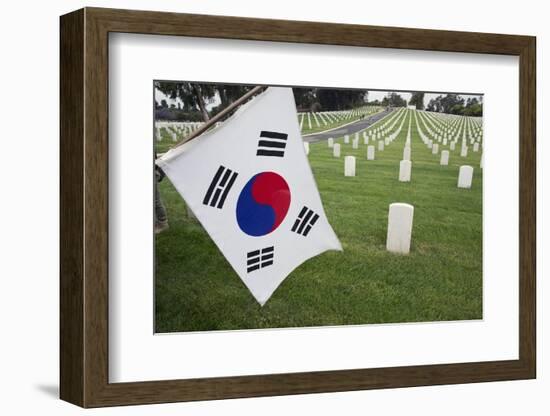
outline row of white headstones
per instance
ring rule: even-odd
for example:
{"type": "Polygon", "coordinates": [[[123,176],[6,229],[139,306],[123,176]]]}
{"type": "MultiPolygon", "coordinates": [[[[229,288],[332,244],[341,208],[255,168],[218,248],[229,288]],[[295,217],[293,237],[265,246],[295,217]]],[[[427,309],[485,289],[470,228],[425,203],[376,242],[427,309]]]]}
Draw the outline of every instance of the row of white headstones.
{"type": "Polygon", "coordinates": [[[321,128],[321,123],[324,127],[328,127],[329,125],[338,123],[357,117],[364,115],[369,115],[377,112],[381,110],[381,107],[375,106],[367,106],[356,109],[341,111],[299,113],[298,117],[300,121],[300,131],[303,130],[304,123],[307,119],[307,127],[311,130],[314,122],[317,128],[321,128]]]}
{"type": "MultiPolygon", "coordinates": [[[[409,123],[406,143],[403,150],[403,158],[400,162],[399,177],[399,181],[404,182],[410,182],[412,169],[411,154],[411,119],[409,119],[409,123]]],[[[461,188],[470,188],[473,176],[473,167],[466,165],[460,167],[457,186],[461,188]]],[[[367,145],[367,160],[375,160],[375,145],[369,145],[370,140],[376,137],[377,132],[380,139],[381,132],[377,130],[371,130],[370,134],[365,131],[362,134],[364,140],[364,144],[367,145]]],[[[383,151],[386,146],[390,145],[393,141],[401,132],[405,118],[404,116],[398,129],[383,140],[378,140],[378,151],[383,151]]],[[[344,176],[355,176],[356,156],[345,156],[344,161],[344,176]]],[[[423,133],[417,121],[417,127],[423,141],[431,151],[432,155],[439,153],[439,144],[428,138],[423,133]]],[[[341,157],[341,145],[338,143],[334,143],[334,138],[329,138],[327,142],[329,148],[333,148],[333,157],[341,157]]],[[[441,150],[440,165],[445,166],[449,165],[449,150],[441,150]]],[[[359,149],[359,132],[357,132],[352,142],[352,149],[359,149]]],[[[388,129],[382,128],[382,132],[385,133],[392,128],[402,115],[398,115],[388,129]]],[[[468,147],[463,143],[460,155],[466,158],[468,147]]],[[[474,142],[473,151],[478,153],[480,142],[474,142]]],[[[350,139],[349,135],[344,135],[344,143],[349,145],[350,139]]],[[[450,141],[450,150],[455,150],[456,141],[450,141]]],[[[309,143],[305,142],[304,146],[307,154],[309,154],[309,143]]],[[[483,161],[482,157],[480,167],[482,167],[483,161]]]]}
{"type": "Polygon", "coordinates": [[[163,121],[156,121],[155,124],[155,139],[160,142],[163,139],[162,130],[171,138],[174,143],[189,135],[201,127],[205,123],[201,122],[185,122],[163,121]]]}
{"type": "MultiPolygon", "coordinates": [[[[440,165],[447,166],[449,162],[449,152],[454,149],[462,131],[462,140],[461,157],[467,157],[467,140],[473,144],[473,151],[478,152],[482,137],[482,131],[481,120],[475,120],[465,117],[450,117],[443,114],[439,120],[435,115],[414,111],[414,115],[418,133],[425,144],[432,154],[437,154],[439,150],[439,144],[445,146],[449,145],[450,150],[441,150],[440,165]],[[426,129],[432,138],[425,135],[421,130],[417,112],[419,113],[426,129]],[[429,129],[423,117],[429,120],[433,128],[429,129]]],[[[401,254],[409,254],[412,232],[414,208],[411,204],[403,203],[392,203],[389,207],[386,248],[390,252],[401,254]]],[[[370,140],[378,141],[378,150],[383,151],[385,147],[390,145],[401,132],[406,118],[406,110],[399,110],[381,121],[381,125],[362,132],[364,143],[367,147],[367,160],[375,160],[375,145],[369,145],[370,140]],[[401,120],[399,127],[394,131],[394,127],[401,120]]],[[[411,154],[411,117],[409,122],[405,145],[403,151],[403,158],[400,162],[399,175],[399,182],[410,182],[412,169],[411,154]]],[[[472,183],[474,168],[468,165],[464,165],[459,168],[457,187],[461,188],[470,189],[472,183]]],[[[344,176],[356,176],[356,157],[347,155],[344,159],[344,176]]],[[[333,149],[333,157],[341,157],[341,147],[339,143],[334,143],[334,138],[328,138],[328,147],[333,149]]],[[[352,140],[352,149],[359,149],[359,131],[352,140]]],[[[349,135],[344,135],[344,143],[349,145],[350,139],[349,135]]],[[[309,143],[304,142],[306,154],[309,154],[309,143]]],[[[483,157],[479,166],[482,168],[483,157]]]]}

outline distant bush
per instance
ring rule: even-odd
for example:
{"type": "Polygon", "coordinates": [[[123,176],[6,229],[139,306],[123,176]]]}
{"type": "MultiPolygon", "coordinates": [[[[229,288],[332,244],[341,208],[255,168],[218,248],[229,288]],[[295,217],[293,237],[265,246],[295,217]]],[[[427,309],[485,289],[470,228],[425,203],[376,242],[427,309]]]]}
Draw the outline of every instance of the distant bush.
{"type": "Polygon", "coordinates": [[[155,110],[155,120],[164,121],[179,121],[186,122],[184,121],[198,122],[202,122],[203,120],[202,114],[198,111],[194,111],[190,112],[181,110],[176,108],[165,108],[161,107],[156,109],[155,110]]]}
{"type": "Polygon", "coordinates": [[[313,112],[317,112],[321,111],[322,107],[320,103],[318,102],[314,102],[311,106],[311,111],[313,112]]]}

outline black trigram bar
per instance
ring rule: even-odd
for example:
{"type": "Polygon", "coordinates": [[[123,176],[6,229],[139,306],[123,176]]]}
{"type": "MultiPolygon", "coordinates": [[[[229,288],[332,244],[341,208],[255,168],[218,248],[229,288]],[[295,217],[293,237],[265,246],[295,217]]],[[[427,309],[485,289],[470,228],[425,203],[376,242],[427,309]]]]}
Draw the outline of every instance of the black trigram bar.
{"type": "Polygon", "coordinates": [[[312,210],[305,206],[304,205],[293,225],[291,231],[302,235],[307,236],[311,229],[317,221],[319,219],[319,215],[312,210]]]}
{"type": "Polygon", "coordinates": [[[227,196],[237,177],[239,174],[221,165],[218,169],[211,182],[203,200],[203,204],[222,209],[227,196]]]}
{"type": "Polygon", "coordinates": [[[257,156],[268,156],[283,157],[286,145],[286,142],[288,135],[284,133],[273,132],[269,131],[261,131],[260,135],[260,139],[258,143],[257,156]]]}
{"type": "Polygon", "coordinates": [[[247,253],[247,273],[269,266],[273,264],[274,251],[274,247],[273,246],[267,247],[260,250],[257,250],[247,253]]]}

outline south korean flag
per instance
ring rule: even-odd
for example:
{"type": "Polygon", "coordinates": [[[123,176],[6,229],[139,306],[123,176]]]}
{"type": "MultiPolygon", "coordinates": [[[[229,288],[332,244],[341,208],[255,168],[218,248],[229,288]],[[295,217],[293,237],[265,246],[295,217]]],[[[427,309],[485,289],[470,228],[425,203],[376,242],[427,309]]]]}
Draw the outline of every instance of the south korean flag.
{"type": "Polygon", "coordinates": [[[185,144],[166,153],[156,162],[164,171],[225,257],[262,307],[286,277],[303,262],[327,250],[342,250],[341,245],[326,217],[317,187],[306,156],[299,128],[292,88],[271,87],[241,107],[233,116],[218,127],[185,144]]]}

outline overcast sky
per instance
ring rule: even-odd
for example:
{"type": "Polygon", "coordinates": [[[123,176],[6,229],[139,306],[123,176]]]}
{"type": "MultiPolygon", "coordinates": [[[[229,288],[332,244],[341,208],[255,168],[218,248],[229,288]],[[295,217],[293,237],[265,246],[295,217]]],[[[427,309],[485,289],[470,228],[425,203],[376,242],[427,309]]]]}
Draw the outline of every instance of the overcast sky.
{"type": "MultiPolygon", "coordinates": [[[[369,90],[368,100],[371,101],[377,100],[377,99],[381,101],[388,93],[388,91],[377,91],[369,90]]],[[[174,100],[170,99],[159,90],[155,89],[155,100],[160,104],[161,100],[165,98],[168,104],[176,104],[180,99],[174,100]]],[[[435,98],[440,95],[444,95],[448,93],[425,93],[424,98],[424,106],[426,107],[431,99],[435,98]]],[[[219,96],[216,96],[211,103],[206,103],[207,111],[214,107],[218,105],[220,102],[219,96]]],[[[395,91],[400,95],[408,102],[412,94],[409,92],[403,92],[395,91]]],[[[472,97],[480,98],[480,95],[470,95],[460,94],[466,100],[472,97]]]]}

